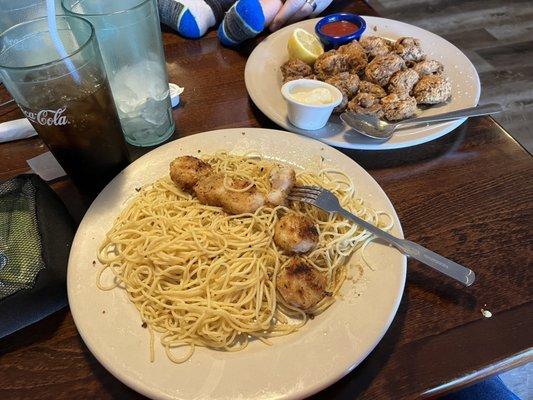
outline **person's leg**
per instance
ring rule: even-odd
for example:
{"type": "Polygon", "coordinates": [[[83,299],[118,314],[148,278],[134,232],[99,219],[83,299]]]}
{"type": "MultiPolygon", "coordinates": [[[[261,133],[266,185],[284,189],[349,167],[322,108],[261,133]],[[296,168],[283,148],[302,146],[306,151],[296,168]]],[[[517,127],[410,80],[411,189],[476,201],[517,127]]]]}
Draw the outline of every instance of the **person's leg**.
{"type": "Polygon", "coordinates": [[[204,35],[209,28],[219,23],[222,19],[225,13],[236,0],[158,0],[159,11],[161,22],[176,30],[183,36],[189,38],[198,38],[204,35]]]}
{"type": "Polygon", "coordinates": [[[227,46],[235,46],[259,34],[267,26],[268,26],[282,6],[281,0],[239,0],[229,9],[218,29],[218,36],[221,42],[227,46]]]}
{"type": "Polygon", "coordinates": [[[521,400],[515,394],[506,387],[499,377],[495,377],[478,383],[445,396],[439,398],[438,400],[521,400]]]}

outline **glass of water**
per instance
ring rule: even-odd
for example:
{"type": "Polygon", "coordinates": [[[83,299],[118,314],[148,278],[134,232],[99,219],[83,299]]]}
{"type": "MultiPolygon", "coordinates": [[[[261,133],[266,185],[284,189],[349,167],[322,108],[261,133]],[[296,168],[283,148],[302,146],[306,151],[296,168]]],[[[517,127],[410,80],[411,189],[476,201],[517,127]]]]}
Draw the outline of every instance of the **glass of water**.
{"type": "Polygon", "coordinates": [[[92,23],[95,29],[101,52],[126,141],[137,146],[151,146],[161,143],[171,136],[175,128],[171,106],[169,88],[156,0],[123,0],[119,1],[101,0],[62,0],[62,7],[67,14],[83,17],[92,23]]]}

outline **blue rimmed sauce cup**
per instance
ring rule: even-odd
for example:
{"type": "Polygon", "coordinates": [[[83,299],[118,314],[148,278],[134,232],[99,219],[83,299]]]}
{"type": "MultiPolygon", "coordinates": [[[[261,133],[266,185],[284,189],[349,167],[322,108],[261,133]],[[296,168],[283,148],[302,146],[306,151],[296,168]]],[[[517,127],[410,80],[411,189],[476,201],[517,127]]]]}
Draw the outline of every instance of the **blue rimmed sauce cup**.
{"type": "Polygon", "coordinates": [[[359,40],[366,28],[366,23],[364,19],[357,14],[345,13],[337,13],[326,16],[319,21],[315,27],[315,32],[327,50],[341,46],[354,40],[359,40]],[[354,24],[357,28],[353,27],[354,24]]]}

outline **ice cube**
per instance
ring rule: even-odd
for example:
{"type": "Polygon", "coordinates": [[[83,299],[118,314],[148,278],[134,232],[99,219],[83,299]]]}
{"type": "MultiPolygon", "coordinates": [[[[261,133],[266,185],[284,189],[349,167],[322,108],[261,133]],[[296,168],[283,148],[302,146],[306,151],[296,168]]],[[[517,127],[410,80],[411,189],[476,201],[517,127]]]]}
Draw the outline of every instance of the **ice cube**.
{"type": "MultiPolygon", "coordinates": [[[[151,109],[155,107],[150,104],[146,104],[151,98],[153,101],[164,100],[168,95],[168,85],[162,77],[166,75],[160,63],[148,59],[133,65],[127,65],[118,70],[112,80],[112,85],[113,95],[117,104],[119,111],[129,116],[127,117],[133,117],[143,113],[143,109],[147,107],[151,109]]],[[[154,120],[150,116],[148,120],[154,120]]]]}
{"type": "Polygon", "coordinates": [[[158,101],[153,98],[149,98],[144,105],[140,110],[141,118],[152,125],[159,126],[165,123],[167,118],[167,103],[164,101],[158,101]]]}

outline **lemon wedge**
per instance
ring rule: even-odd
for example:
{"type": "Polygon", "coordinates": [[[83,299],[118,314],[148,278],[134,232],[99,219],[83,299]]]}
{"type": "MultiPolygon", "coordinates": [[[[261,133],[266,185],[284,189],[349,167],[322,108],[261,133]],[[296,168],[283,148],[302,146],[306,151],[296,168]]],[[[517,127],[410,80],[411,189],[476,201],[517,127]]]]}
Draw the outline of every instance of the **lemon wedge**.
{"type": "Polygon", "coordinates": [[[300,28],[296,28],[293,32],[288,42],[288,50],[290,59],[298,59],[310,65],[312,65],[320,55],[324,53],[324,50],[318,38],[312,34],[300,28]]]}

